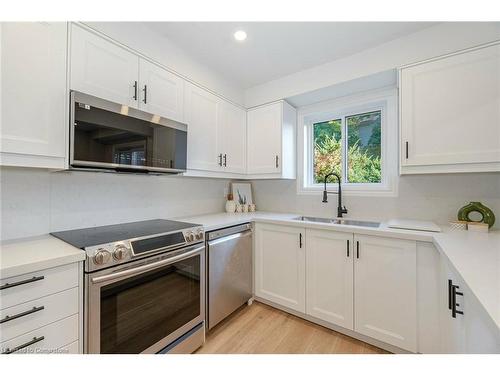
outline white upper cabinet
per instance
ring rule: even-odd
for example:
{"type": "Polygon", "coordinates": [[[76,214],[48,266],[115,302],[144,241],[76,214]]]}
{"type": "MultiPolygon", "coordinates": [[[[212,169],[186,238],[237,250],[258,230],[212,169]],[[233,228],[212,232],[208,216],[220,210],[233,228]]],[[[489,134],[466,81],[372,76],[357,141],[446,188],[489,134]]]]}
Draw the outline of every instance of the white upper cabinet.
{"type": "Polygon", "coordinates": [[[487,171],[500,171],[500,44],[493,44],[402,68],[400,72],[401,161],[401,173],[437,173],[487,171]]]}
{"type": "Polygon", "coordinates": [[[1,83],[0,128],[1,154],[1,165],[64,169],[67,153],[66,142],[68,122],[67,94],[67,23],[34,22],[18,23],[0,23],[1,83]]]}
{"type": "Polygon", "coordinates": [[[254,244],[255,252],[254,278],[255,282],[255,292],[256,296],[300,312],[305,313],[305,240],[304,229],[300,228],[269,224],[256,223],[254,244]]]}
{"type": "Polygon", "coordinates": [[[184,119],[188,126],[188,170],[215,172],[219,174],[229,173],[238,174],[244,174],[246,170],[246,111],[195,85],[185,82],[185,114],[184,119]]]}
{"type": "Polygon", "coordinates": [[[416,241],[411,241],[362,235],[354,235],[354,264],[354,304],[355,308],[354,321],[354,331],[415,353],[417,349],[416,285],[416,241]]]}
{"type": "Polygon", "coordinates": [[[348,329],[353,330],[353,313],[354,309],[353,302],[353,282],[354,268],[352,247],[353,241],[353,234],[323,230],[306,229],[306,239],[307,243],[306,252],[306,310],[307,314],[348,329]]]}
{"type": "Polygon", "coordinates": [[[140,58],[139,67],[139,96],[140,100],[139,104],[139,108],[147,112],[180,122],[184,122],[184,80],[180,77],[170,72],[155,64],[140,58]]]}
{"type": "Polygon", "coordinates": [[[248,149],[247,152],[248,158],[247,173],[255,175],[274,175],[268,177],[291,178],[295,178],[296,174],[296,110],[287,103],[283,101],[273,103],[248,110],[247,117],[247,130],[248,138],[247,145],[248,149]]]}
{"type": "Polygon", "coordinates": [[[222,152],[219,151],[220,147],[218,143],[219,139],[217,122],[218,122],[218,110],[220,103],[220,99],[216,96],[205,90],[204,90],[193,84],[186,82],[185,89],[185,120],[188,126],[187,156],[187,169],[210,171],[220,171],[222,167],[222,152]]]}
{"type": "Polygon", "coordinates": [[[246,173],[246,145],[247,141],[246,132],[247,125],[246,120],[246,110],[224,101],[219,105],[218,127],[217,134],[219,139],[218,143],[220,147],[220,151],[223,155],[223,166],[225,172],[236,173],[242,174],[246,173]]]}
{"type": "Polygon", "coordinates": [[[138,80],[139,70],[139,57],[135,54],[93,33],[73,24],[71,30],[71,76],[70,85],[71,89],[134,108],[138,108],[139,84],[138,80]]]}

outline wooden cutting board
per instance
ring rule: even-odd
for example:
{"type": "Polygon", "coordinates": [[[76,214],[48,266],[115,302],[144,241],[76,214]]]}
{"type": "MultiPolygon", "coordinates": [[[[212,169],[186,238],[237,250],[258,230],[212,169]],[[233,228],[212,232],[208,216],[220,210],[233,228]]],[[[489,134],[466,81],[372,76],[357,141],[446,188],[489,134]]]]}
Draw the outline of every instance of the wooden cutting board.
{"type": "Polygon", "coordinates": [[[388,227],[390,228],[401,229],[421,231],[436,232],[441,232],[440,227],[433,222],[429,221],[416,220],[410,219],[392,219],[388,221],[388,227]]]}

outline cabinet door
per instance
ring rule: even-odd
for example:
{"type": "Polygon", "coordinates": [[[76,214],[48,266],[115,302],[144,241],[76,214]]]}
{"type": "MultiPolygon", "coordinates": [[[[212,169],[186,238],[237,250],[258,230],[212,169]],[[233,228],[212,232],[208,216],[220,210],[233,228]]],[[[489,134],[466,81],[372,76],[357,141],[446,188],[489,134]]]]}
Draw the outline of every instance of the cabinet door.
{"type": "Polygon", "coordinates": [[[223,159],[224,171],[234,173],[246,173],[246,145],[247,141],[246,126],[246,111],[228,102],[222,102],[219,109],[218,124],[218,128],[217,133],[219,138],[220,150],[223,154],[223,159]]]}
{"type": "Polygon", "coordinates": [[[219,137],[218,130],[218,111],[220,99],[214,95],[190,83],[186,82],[185,89],[185,120],[188,126],[187,157],[187,165],[188,169],[212,171],[218,171],[222,170],[222,155],[218,141],[219,137]]]}
{"type": "Polygon", "coordinates": [[[279,102],[249,110],[247,115],[248,137],[248,173],[253,174],[281,173],[282,124],[282,114],[283,104],[279,102]]]}
{"type": "MultiPolygon", "coordinates": [[[[449,281],[456,285],[461,289],[462,285],[458,285],[457,276],[452,272],[445,259],[441,257],[440,297],[440,315],[441,337],[441,345],[443,353],[465,353],[465,346],[466,342],[465,335],[465,323],[464,316],[459,314],[454,318],[452,317],[450,293],[449,292],[449,281]]],[[[461,305],[457,310],[463,310],[464,306],[463,307],[464,298],[462,297],[457,298],[457,302],[461,305]]]]}
{"type": "Polygon", "coordinates": [[[442,352],[448,354],[473,353],[478,354],[487,354],[500,353],[500,334],[495,323],[484,309],[468,287],[452,268],[447,259],[441,255],[440,300],[441,351],[442,352]],[[456,287],[458,292],[463,294],[457,294],[455,298],[457,304],[456,309],[464,314],[457,313],[455,317],[452,316],[451,305],[451,298],[448,287],[449,280],[456,287]]]}
{"type": "Polygon", "coordinates": [[[134,87],[138,85],[139,63],[139,57],[131,52],[78,26],[72,24],[71,43],[71,78],[70,85],[71,89],[86,93],[107,100],[132,107],[137,109],[138,105],[137,95],[139,87],[134,87]]]}
{"type": "Polygon", "coordinates": [[[304,313],[305,309],[305,238],[303,228],[257,223],[255,229],[255,295],[288,308],[304,313]]]}
{"type": "Polygon", "coordinates": [[[355,315],[354,327],[355,331],[368,336],[412,352],[416,352],[416,333],[417,329],[416,310],[416,241],[411,241],[362,235],[355,235],[354,295],[355,315]]]}
{"type": "Polygon", "coordinates": [[[145,60],[140,59],[139,68],[140,98],[139,107],[144,111],[170,119],[181,122],[184,120],[184,80],[180,77],[168,71],[157,65],[145,60]]]}
{"type": "Polygon", "coordinates": [[[500,44],[477,49],[401,69],[401,134],[402,166],[426,166],[500,162],[500,79],[500,44]]]}
{"type": "MultiPolygon", "coordinates": [[[[467,353],[480,354],[500,354],[500,332],[496,324],[484,309],[468,287],[461,282],[458,283],[464,286],[461,288],[464,294],[462,303],[457,308],[461,308],[464,312],[466,345],[465,349],[467,353]]],[[[457,302],[459,302],[459,296],[457,296],[457,302]]]]}
{"type": "MultiPolygon", "coordinates": [[[[1,152],[45,157],[44,161],[33,163],[24,158],[25,163],[15,164],[21,166],[59,167],[63,169],[66,152],[67,108],[66,104],[67,93],[66,81],[67,23],[59,22],[35,22],[17,23],[8,22],[0,24],[1,46],[1,152]]],[[[6,157],[1,163],[6,166],[6,157]]]]}
{"type": "Polygon", "coordinates": [[[307,229],[306,234],[306,313],[310,315],[324,320],[348,329],[353,329],[353,254],[352,250],[353,234],[331,231],[307,229]]]}

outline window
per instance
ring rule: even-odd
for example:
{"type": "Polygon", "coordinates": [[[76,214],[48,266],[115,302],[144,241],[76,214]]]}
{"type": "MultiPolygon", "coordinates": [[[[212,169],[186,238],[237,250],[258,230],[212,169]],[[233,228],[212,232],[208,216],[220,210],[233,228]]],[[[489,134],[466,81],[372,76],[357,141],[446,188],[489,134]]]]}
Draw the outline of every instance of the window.
{"type": "MultiPolygon", "coordinates": [[[[346,192],[354,192],[358,194],[374,192],[391,194],[395,192],[395,183],[397,172],[397,114],[396,97],[393,91],[386,89],[384,93],[360,95],[310,106],[299,110],[299,121],[304,127],[303,138],[299,140],[299,150],[302,149],[304,166],[299,172],[299,193],[315,192],[323,189],[324,176],[332,172],[336,173],[341,177],[342,185],[346,192]]],[[[333,176],[328,181],[328,190],[336,190],[337,182],[333,176]]]]}

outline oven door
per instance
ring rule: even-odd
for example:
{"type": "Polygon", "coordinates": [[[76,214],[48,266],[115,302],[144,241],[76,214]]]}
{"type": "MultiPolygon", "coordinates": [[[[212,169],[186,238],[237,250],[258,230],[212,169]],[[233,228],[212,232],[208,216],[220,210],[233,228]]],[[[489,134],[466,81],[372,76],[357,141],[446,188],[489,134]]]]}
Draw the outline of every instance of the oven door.
{"type": "Polygon", "coordinates": [[[204,245],[198,245],[148,258],[86,275],[85,334],[85,353],[130,353],[156,353],[203,321],[205,312],[204,306],[205,286],[204,245]]]}

